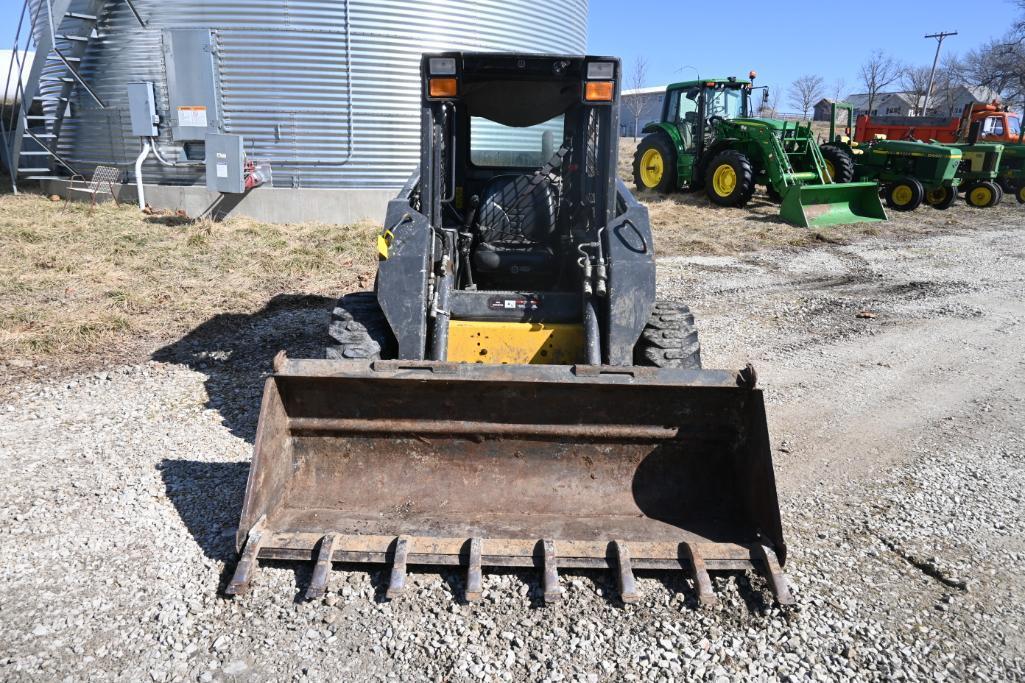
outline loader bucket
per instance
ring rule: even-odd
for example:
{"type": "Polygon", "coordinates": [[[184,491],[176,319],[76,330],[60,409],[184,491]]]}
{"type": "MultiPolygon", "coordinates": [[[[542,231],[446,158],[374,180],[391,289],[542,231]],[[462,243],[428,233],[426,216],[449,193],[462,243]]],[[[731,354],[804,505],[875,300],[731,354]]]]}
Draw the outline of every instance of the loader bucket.
{"type": "Polygon", "coordinates": [[[852,182],[791,186],[784,194],[780,212],[781,217],[789,223],[799,227],[821,227],[833,225],[887,220],[886,215],[880,200],[878,183],[872,182],[852,182]]]}
{"type": "Polygon", "coordinates": [[[284,360],[267,380],[237,540],[241,557],[227,594],[245,593],[261,559],[315,562],[308,598],[324,594],[332,561],[391,564],[388,598],[397,596],[406,585],[406,565],[460,566],[466,569],[466,600],[480,597],[482,567],[536,567],[541,571],[546,602],[560,598],[559,568],[610,568],[617,574],[624,602],[637,599],[632,569],[666,569],[690,572],[701,603],[714,602],[708,571],[754,569],[764,572],[780,603],[791,601],[781,569],[785,554],[761,390],[753,388],[753,369],[740,372],[585,366],[491,365],[390,361],[284,360]]]}

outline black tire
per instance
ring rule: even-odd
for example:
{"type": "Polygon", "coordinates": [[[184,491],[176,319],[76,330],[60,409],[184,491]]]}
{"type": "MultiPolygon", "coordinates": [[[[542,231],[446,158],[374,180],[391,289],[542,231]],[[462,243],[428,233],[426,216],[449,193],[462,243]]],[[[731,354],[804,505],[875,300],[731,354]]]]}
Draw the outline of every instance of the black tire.
{"type": "Polygon", "coordinates": [[[1025,182],[1017,187],[1014,194],[1019,204],[1025,204],[1025,182]]]}
{"type": "Polygon", "coordinates": [[[390,327],[373,292],[359,292],[345,295],[336,303],[328,330],[328,345],[326,349],[326,357],[330,359],[357,359],[374,360],[395,358],[397,345],[390,327]]]}
{"type": "Polygon", "coordinates": [[[988,208],[993,206],[999,201],[1000,193],[999,187],[994,183],[990,181],[980,181],[969,184],[965,189],[965,201],[967,205],[976,208],[988,208]]]}
{"type": "Polygon", "coordinates": [[[855,175],[855,167],[853,158],[842,148],[834,145],[827,144],[821,146],[820,149],[824,158],[828,162],[826,166],[831,166],[833,171],[833,176],[832,181],[835,183],[849,183],[854,181],[855,175]]]}
{"type": "Polygon", "coordinates": [[[634,361],[636,365],[666,368],[701,369],[700,343],[693,315],[686,305],[663,302],[656,302],[653,308],[648,322],[635,346],[634,361]]]}
{"type": "Polygon", "coordinates": [[[909,177],[902,177],[886,186],[885,195],[887,206],[898,211],[912,211],[916,209],[922,204],[925,194],[923,186],[917,179],[909,177]]]}
{"type": "Polygon", "coordinates": [[[737,150],[725,150],[714,157],[705,171],[705,190],[707,195],[712,202],[721,206],[736,207],[743,207],[750,201],[755,189],[753,166],[747,156],[737,150]],[[727,165],[732,170],[734,181],[732,187],[728,193],[724,193],[719,189],[715,181],[716,174],[727,165]]]}
{"type": "MultiPolygon", "coordinates": [[[[676,154],[672,144],[663,133],[657,132],[646,135],[639,144],[634,156],[633,171],[635,186],[638,191],[652,191],[665,194],[677,190],[676,175],[676,154]],[[642,174],[642,161],[649,150],[653,153],[657,153],[661,157],[662,170],[657,182],[651,184],[645,183],[642,174]]],[[[653,179],[648,177],[649,182],[653,179]]]]}
{"type": "Polygon", "coordinates": [[[925,203],[935,209],[940,210],[945,210],[949,208],[957,198],[957,192],[952,186],[944,185],[926,191],[925,198],[925,203]]]}
{"type": "Polygon", "coordinates": [[[992,206],[996,206],[1000,204],[1004,198],[1005,192],[1004,188],[998,183],[994,182],[993,184],[998,190],[996,199],[992,206]]]}

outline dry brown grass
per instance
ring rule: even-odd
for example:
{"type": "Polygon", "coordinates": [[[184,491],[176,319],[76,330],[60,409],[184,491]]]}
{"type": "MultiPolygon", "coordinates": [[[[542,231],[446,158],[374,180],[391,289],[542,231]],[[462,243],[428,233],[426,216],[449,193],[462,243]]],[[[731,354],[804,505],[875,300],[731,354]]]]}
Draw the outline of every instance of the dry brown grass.
{"type": "Polygon", "coordinates": [[[258,309],[277,293],[294,292],[335,296],[357,285],[369,283],[372,270],[372,225],[343,226],[315,224],[272,225],[238,217],[223,222],[193,221],[172,215],[142,215],[136,207],[102,204],[92,211],[85,204],[74,204],[62,213],[61,204],[36,195],[0,196],[0,360],[46,358],[52,365],[76,364],[74,359],[89,355],[118,356],[118,350],[146,339],[159,344],[175,338],[213,315],[228,311],[247,312],[258,309]]]}

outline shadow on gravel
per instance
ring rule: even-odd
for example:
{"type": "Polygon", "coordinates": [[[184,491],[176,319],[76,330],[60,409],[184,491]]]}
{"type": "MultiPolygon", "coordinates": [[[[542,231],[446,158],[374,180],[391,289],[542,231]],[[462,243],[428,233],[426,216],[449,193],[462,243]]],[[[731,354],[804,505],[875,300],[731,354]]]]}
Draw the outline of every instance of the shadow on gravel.
{"type": "Polygon", "coordinates": [[[158,466],[167,496],[174,506],[186,528],[208,558],[233,563],[236,558],[235,539],[249,468],[249,462],[233,463],[164,459],[158,466]]]}
{"type": "Polygon", "coordinates": [[[156,351],[151,358],[156,361],[184,365],[206,375],[207,407],[217,410],[225,424],[233,434],[252,443],[254,439],[264,378],[271,373],[273,357],[282,349],[292,357],[322,357],[330,311],[335,299],[312,295],[280,294],[274,297],[260,310],[251,314],[230,313],[218,314],[195,328],[182,338],[156,351]]]}

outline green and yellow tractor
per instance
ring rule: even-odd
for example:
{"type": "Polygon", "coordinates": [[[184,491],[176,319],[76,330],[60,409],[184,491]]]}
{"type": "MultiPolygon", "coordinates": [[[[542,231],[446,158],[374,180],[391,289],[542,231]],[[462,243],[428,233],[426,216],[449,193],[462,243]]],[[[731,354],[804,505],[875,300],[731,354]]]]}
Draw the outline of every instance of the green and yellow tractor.
{"type": "Polygon", "coordinates": [[[634,159],[634,178],[637,189],[667,193],[685,189],[704,189],[711,201],[722,206],[741,207],[747,204],[758,185],[765,186],[771,199],[781,202],[781,218],[792,224],[803,227],[886,220],[875,182],[853,182],[854,169],[848,157],[829,148],[820,149],[808,124],[752,116],[753,71],[746,82],[733,77],[682,82],[667,86],[660,122],[648,124],[634,159]]]}

